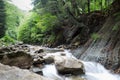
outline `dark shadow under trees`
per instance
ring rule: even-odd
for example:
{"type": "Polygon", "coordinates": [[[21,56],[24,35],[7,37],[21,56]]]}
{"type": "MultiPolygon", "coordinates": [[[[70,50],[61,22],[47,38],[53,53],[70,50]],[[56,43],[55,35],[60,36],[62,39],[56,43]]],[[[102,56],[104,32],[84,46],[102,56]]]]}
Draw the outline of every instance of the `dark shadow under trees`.
{"type": "Polygon", "coordinates": [[[0,0],[0,38],[4,36],[5,32],[5,31],[6,27],[5,29],[6,19],[5,6],[4,1],[2,0],[0,0]]]}

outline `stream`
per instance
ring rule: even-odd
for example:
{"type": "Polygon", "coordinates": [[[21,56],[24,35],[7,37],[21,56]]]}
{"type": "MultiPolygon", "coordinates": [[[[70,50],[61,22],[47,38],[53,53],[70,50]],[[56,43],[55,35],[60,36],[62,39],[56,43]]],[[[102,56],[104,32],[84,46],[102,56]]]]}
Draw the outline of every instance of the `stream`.
{"type": "Polygon", "coordinates": [[[86,72],[85,76],[87,79],[88,80],[107,80],[105,79],[110,80],[120,80],[120,76],[110,73],[110,71],[109,71],[102,66],[101,64],[93,62],[83,62],[85,66],[85,70],[86,72]]]}
{"type": "MultiPolygon", "coordinates": [[[[35,74],[34,76],[39,77],[37,76],[42,77],[41,75],[42,75],[46,78],[48,78],[49,79],[45,79],[37,78],[35,80],[120,80],[120,75],[112,73],[112,71],[108,70],[102,65],[100,63],[87,61],[83,61],[73,56],[70,50],[61,49],[55,48],[50,48],[37,46],[29,45],[19,45],[8,48],[10,47],[5,48],[1,48],[1,51],[7,51],[5,50],[11,51],[10,54],[5,55],[7,56],[3,56],[3,58],[1,61],[5,62],[6,61],[8,65],[11,64],[15,63],[13,62],[20,63],[17,65],[19,65],[22,63],[26,63],[34,61],[33,62],[33,63],[29,66],[31,66],[29,70],[29,71],[33,73],[25,72],[29,74],[26,74],[26,76],[32,75],[35,73],[40,74],[38,75],[35,74]],[[27,54],[25,53],[21,53],[24,55],[22,56],[18,56],[22,51],[20,50],[23,50],[27,52],[27,54]],[[12,50],[18,52],[20,53],[18,53],[13,53],[12,50]],[[32,61],[31,61],[30,56],[27,55],[31,55],[32,59],[32,61]],[[10,56],[12,56],[12,60],[11,58],[10,56]],[[15,54],[16,54],[18,55],[16,56],[15,54]],[[14,55],[14,60],[13,58],[14,55]]],[[[18,76],[17,75],[26,77],[23,75],[25,74],[20,74],[24,72],[23,70],[16,68],[15,72],[13,70],[14,68],[15,67],[10,67],[0,64],[0,76],[4,77],[2,78],[0,78],[0,80],[16,80],[16,79],[18,76]],[[13,71],[13,72],[12,73],[9,71],[13,71]],[[14,76],[15,77],[10,77],[10,76],[14,76]],[[7,68],[4,68],[5,67],[7,68]],[[12,74],[9,74],[10,73],[12,74]]],[[[19,66],[18,67],[26,69],[27,68],[25,67],[30,65],[22,64],[23,65],[19,66]]],[[[26,80],[27,76],[25,79],[20,79],[21,80],[26,80]]],[[[33,78],[30,78],[30,80],[34,80],[33,78]]],[[[18,78],[17,80],[20,80],[18,78]]],[[[15,66],[17,66],[16,64],[15,66]]]]}
{"type": "MultiPolygon", "coordinates": [[[[50,64],[44,65],[46,66],[42,69],[43,73],[43,76],[50,78],[54,80],[120,80],[120,76],[116,74],[112,74],[109,70],[105,69],[104,66],[103,67],[100,63],[92,62],[80,61],[84,64],[85,74],[86,75],[59,75],[57,70],[54,64],[50,64]],[[82,79],[83,78],[85,79],[82,79]]],[[[71,54],[69,50],[64,50],[63,52],[56,49],[57,48],[53,49],[48,48],[47,47],[46,52],[50,52],[46,55],[48,56],[53,55],[60,55],[60,53],[65,53],[68,58],[73,58],[77,60],[79,60],[71,54]]]]}

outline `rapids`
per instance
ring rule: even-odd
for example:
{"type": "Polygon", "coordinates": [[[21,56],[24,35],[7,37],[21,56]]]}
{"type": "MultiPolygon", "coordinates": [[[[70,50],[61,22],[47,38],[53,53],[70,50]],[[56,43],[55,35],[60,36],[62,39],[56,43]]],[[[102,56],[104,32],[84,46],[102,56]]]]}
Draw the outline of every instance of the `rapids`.
{"type": "Polygon", "coordinates": [[[94,62],[83,62],[83,63],[85,67],[85,72],[86,72],[85,76],[87,80],[120,80],[120,76],[110,73],[110,71],[104,68],[101,64],[94,62]]]}
{"type": "MultiPolygon", "coordinates": [[[[37,46],[29,45],[20,45],[16,47],[12,46],[13,50],[18,50],[16,51],[23,49],[21,50],[25,49],[26,53],[30,54],[34,59],[44,59],[44,61],[43,63],[39,63],[35,66],[36,65],[32,65],[29,72],[27,70],[28,74],[33,75],[31,80],[34,80],[35,75],[34,74],[35,73],[40,74],[40,75],[37,75],[37,76],[36,80],[40,79],[41,80],[45,80],[47,79],[41,79],[42,76],[39,76],[43,74],[43,76],[47,77],[48,79],[46,80],[120,80],[120,75],[118,74],[114,74],[109,70],[107,70],[104,66],[99,63],[95,62],[85,61],[80,60],[73,56],[73,52],[72,54],[69,50],[60,49],[56,48],[49,48],[37,46]],[[63,70],[63,67],[65,71],[66,70],[71,69],[71,71],[76,73],[78,74],[74,74],[70,72],[63,74],[59,74],[60,72],[58,74],[59,69],[57,68],[60,66],[63,70]],[[47,57],[52,57],[53,60],[54,58],[53,62],[47,64],[46,62],[45,64],[45,59],[48,59],[49,62],[50,60],[51,59],[47,57]],[[56,62],[59,62],[60,64],[64,64],[63,66],[59,65],[57,65],[56,66],[56,62]],[[80,69],[82,69],[83,72],[85,72],[85,74],[78,70],[80,69]],[[42,50],[42,52],[35,53],[38,51],[42,50]],[[29,73],[32,71],[34,73],[29,73]],[[77,70],[76,72],[75,69],[77,69],[77,70]],[[74,61],[74,62],[72,61],[73,59],[74,61]],[[80,65],[82,66],[77,66],[80,65]],[[76,68],[80,68],[78,69],[76,68]]],[[[16,80],[16,78],[23,80],[26,80],[26,78],[30,77],[32,76],[29,76],[27,74],[23,74],[25,72],[21,69],[15,68],[16,69],[18,70],[13,70],[14,68],[12,68],[12,67],[0,64],[0,80],[16,80]],[[26,77],[24,78],[25,75],[26,75],[29,77],[26,77]],[[17,76],[19,75],[20,77],[17,76]],[[14,77],[11,77],[12,76],[14,77]]],[[[79,52],[81,51],[76,51],[79,52]]],[[[8,48],[9,50],[9,47],[8,48]]],[[[11,50],[12,52],[12,49],[11,50]]]]}
{"type": "MultiPolygon", "coordinates": [[[[76,79],[75,77],[81,77],[85,79],[86,80],[120,80],[120,76],[115,74],[113,74],[108,70],[103,67],[105,66],[103,66],[99,63],[94,62],[90,62],[82,61],[84,65],[85,69],[85,75],[79,76],[81,75],[77,76],[74,76],[74,79],[73,76],[73,75],[66,76],[60,75],[58,73],[54,64],[50,65],[52,64],[48,65],[47,65],[42,69],[43,71],[43,75],[46,77],[51,78],[55,80],[82,80],[80,79],[76,79]]],[[[70,58],[78,59],[74,57],[68,50],[63,50],[65,51],[61,53],[64,53],[65,53],[67,57],[72,57],[70,58]]],[[[51,55],[59,55],[60,53],[61,52],[55,52],[53,53],[49,53],[48,56],[51,55]]]]}

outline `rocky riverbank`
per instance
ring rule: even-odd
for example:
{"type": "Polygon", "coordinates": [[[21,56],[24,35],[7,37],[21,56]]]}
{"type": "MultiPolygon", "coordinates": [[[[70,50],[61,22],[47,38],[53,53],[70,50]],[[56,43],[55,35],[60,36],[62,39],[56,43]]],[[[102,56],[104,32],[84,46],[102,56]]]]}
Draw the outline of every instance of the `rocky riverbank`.
{"type": "Polygon", "coordinates": [[[112,74],[107,70],[100,64],[95,62],[85,62],[80,60],[76,58],[71,54],[69,50],[64,50],[62,47],[61,49],[57,48],[50,48],[37,46],[33,45],[21,44],[15,44],[17,45],[13,45],[5,47],[1,47],[0,50],[0,62],[3,64],[0,64],[0,80],[1,80],[2,77],[2,80],[40,80],[104,80],[107,76],[108,78],[108,80],[119,80],[119,75],[112,74]]]}
{"type": "Polygon", "coordinates": [[[0,64],[0,80],[53,80],[55,79],[46,78],[42,76],[35,74],[27,70],[20,69],[16,67],[11,67],[6,65],[0,64]]]}
{"type": "MultiPolygon", "coordinates": [[[[19,76],[17,79],[16,76],[16,75],[21,76],[24,74],[21,73],[24,73],[24,70],[21,70],[24,69],[28,71],[25,71],[26,75],[25,74],[21,80],[27,80],[27,78],[30,80],[35,80],[37,76],[38,78],[38,79],[43,80],[48,80],[45,78],[41,77],[41,76],[48,77],[49,79],[58,80],[64,80],[64,75],[66,79],[65,80],[85,80],[77,75],[84,75],[85,73],[83,63],[81,61],[74,58],[69,57],[63,49],[53,49],[37,46],[33,46],[25,44],[15,44],[17,45],[13,45],[5,47],[1,47],[0,50],[0,62],[3,63],[1,65],[1,72],[2,70],[4,71],[4,68],[2,68],[3,67],[5,67],[8,71],[5,72],[9,73],[9,69],[10,70],[14,70],[12,71],[14,72],[9,75],[14,77],[11,78],[9,77],[7,78],[5,78],[7,76],[3,76],[1,75],[3,78],[8,80],[8,78],[10,78],[10,79],[9,80],[14,80],[13,78],[19,80],[19,76]],[[51,72],[50,67],[47,71],[46,66],[52,65],[55,66],[56,72],[58,72],[58,74],[59,77],[57,77],[53,74],[52,77],[47,75],[48,76],[45,76],[45,74],[50,73],[52,74],[52,70],[51,72]],[[21,68],[22,69],[20,69],[13,67],[12,66],[15,66],[21,68]],[[33,76],[31,77],[27,77],[26,76],[32,75],[33,74],[33,76]],[[39,78],[37,74],[41,75],[39,78]],[[18,71],[20,73],[15,73],[18,71]],[[10,65],[8,66],[5,66],[7,65],[10,65]],[[15,70],[12,69],[15,68],[15,70]],[[35,77],[35,79],[32,78],[35,77]],[[73,78],[76,77],[76,79],[73,78]],[[3,64],[6,64],[4,65],[2,65],[3,64]],[[33,71],[34,73],[32,73],[33,71]],[[60,74],[61,76],[59,76],[60,74]]],[[[4,74],[6,73],[2,73],[4,74]]]]}

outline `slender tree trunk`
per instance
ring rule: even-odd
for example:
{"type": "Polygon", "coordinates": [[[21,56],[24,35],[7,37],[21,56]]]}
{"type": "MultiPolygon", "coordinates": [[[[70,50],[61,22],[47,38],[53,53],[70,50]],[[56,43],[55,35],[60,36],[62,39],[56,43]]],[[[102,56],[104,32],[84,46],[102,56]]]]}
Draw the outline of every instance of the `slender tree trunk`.
{"type": "Polygon", "coordinates": [[[95,9],[96,11],[96,5],[97,7],[96,3],[97,1],[96,0],[94,1],[95,9]]]}
{"type": "Polygon", "coordinates": [[[5,33],[6,27],[5,29],[6,19],[5,21],[6,17],[5,8],[4,0],[0,0],[0,38],[4,36],[5,34],[5,33]]]}
{"type": "Polygon", "coordinates": [[[93,0],[94,8],[95,11],[95,0],[93,0]]]}
{"type": "Polygon", "coordinates": [[[101,11],[103,9],[102,6],[102,0],[101,0],[100,4],[101,8],[101,11]]]}
{"type": "Polygon", "coordinates": [[[88,0],[88,13],[90,13],[90,0],[88,0]]]}
{"type": "Polygon", "coordinates": [[[107,6],[108,5],[110,4],[110,0],[108,0],[107,6]]]}

